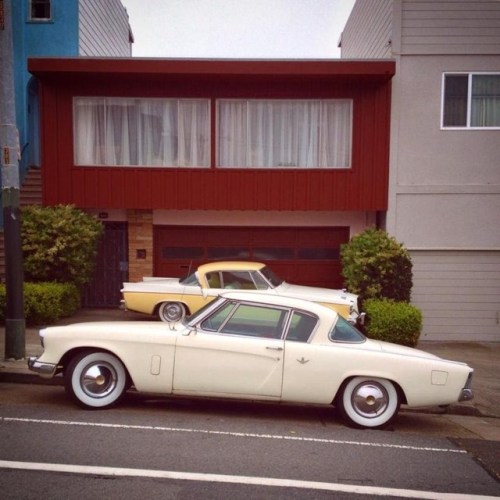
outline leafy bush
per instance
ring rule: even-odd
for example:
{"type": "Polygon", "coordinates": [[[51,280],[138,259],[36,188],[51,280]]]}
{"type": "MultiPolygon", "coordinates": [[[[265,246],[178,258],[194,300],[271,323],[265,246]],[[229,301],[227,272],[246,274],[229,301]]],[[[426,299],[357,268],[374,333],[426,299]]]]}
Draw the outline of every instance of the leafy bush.
{"type": "MultiPolygon", "coordinates": [[[[29,324],[43,324],[52,323],[61,318],[73,315],[80,308],[80,297],[79,290],[76,285],[72,284],[56,283],[24,283],[24,303],[26,322],[29,324]]],[[[6,304],[6,294],[5,285],[0,285],[0,320],[3,324],[5,320],[6,304]]]]}
{"type": "Polygon", "coordinates": [[[341,250],[342,271],[347,287],[350,291],[359,295],[361,304],[366,300],[372,298],[386,298],[400,301],[409,302],[412,288],[412,264],[410,256],[404,247],[384,231],[372,228],[358,235],[354,236],[349,243],[342,245],[341,250]]]}
{"type": "Polygon", "coordinates": [[[366,314],[366,318],[364,328],[366,335],[370,338],[386,341],[412,347],[416,345],[418,341],[422,327],[422,315],[419,309],[405,302],[398,302],[388,299],[370,299],[365,302],[364,307],[366,314]]]}
{"type": "Polygon", "coordinates": [[[79,286],[89,281],[94,267],[98,241],[103,231],[102,223],[90,215],[72,206],[59,205],[51,207],[32,206],[24,208],[22,214],[22,245],[25,277],[27,281],[40,282],[51,281],[63,283],[72,283],[79,286]]]}

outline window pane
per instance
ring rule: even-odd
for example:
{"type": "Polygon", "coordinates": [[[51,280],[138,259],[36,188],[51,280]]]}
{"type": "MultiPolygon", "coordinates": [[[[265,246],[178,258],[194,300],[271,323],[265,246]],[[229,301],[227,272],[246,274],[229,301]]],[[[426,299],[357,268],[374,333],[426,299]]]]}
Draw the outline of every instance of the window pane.
{"type": "Polygon", "coordinates": [[[294,312],[288,331],[286,338],[287,341],[307,342],[317,323],[317,318],[305,313],[299,312],[294,312]]]}
{"type": "Polygon", "coordinates": [[[238,260],[243,259],[249,259],[249,252],[248,248],[238,247],[220,247],[222,248],[214,247],[208,247],[207,250],[207,255],[209,259],[214,259],[218,260],[225,259],[223,260],[234,259],[238,260]]]}
{"type": "Polygon", "coordinates": [[[274,338],[281,338],[283,320],[287,314],[285,310],[241,304],[226,324],[221,328],[221,333],[242,335],[255,337],[274,338]]]}
{"type": "Polygon", "coordinates": [[[471,126],[475,127],[500,127],[500,75],[473,75],[472,80],[471,126]]]}
{"type": "Polygon", "coordinates": [[[351,167],[352,117],[352,100],[266,100],[230,101],[220,100],[218,104],[218,165],[225,167],[237,167],[316,168],[320,167],[339,168],[351,167]]]}
{"type": "Polygon", "coordinates": [[[290,260],[294,259],[294,248],[288,248],[282,247],[278,248],[269,247],[265,248],[253,248],[253,258],[256,260],[290,260]]]}
{"type": "Polygon", "coordinates": [[[338,316],[337,320],[329,335],[330,340],[337,342],[350,342],[357,343],[364,342],[365,338],[363,334],[359,332],[356,328],[343,318],[340,316],[338,316]]]}
{"type": "Polygon", "coordinates": [[[256,286],[251,277],[250,272],[246,271],[239,271],[227,272],[227,271],[222,273],[223,279],[223,287],[226,289],[238,289],[255,290],[256,286]]]}
{"type": "Polygon", "coordinates": [[[467,124],[467,110],[468,88],[468,75],[446,75],[445,79],[443,121],[443,126],[448,127],[465,127],[467,124]]]}
{"type": "Polygon", "coordinates": [[[269,284],[258,271],[254,271],[250,273],[258,291],[259,290],[266,290],[270,288],[269,284]]]}
{"type": "Polygon", "coordinates": [[[51,0],[31,0],[31,19],[46,20],[51,20],[51,0]]]}
{"type": "Polygon", "coordinates": [[[331,248],[300,248],[298,251],[298,256],[300,259],[317,260],[339,260],[339,249],[331,248]]]}
{"type": "Polygon", "coordinates": [[[74,125],[75,165],[189,166],[210,166],[210,145],[209,100],[147,99],[120,98],[74,98],[74,125]]]}
{"type": "Polygon", "coordinates": [[[208,318],[202,322],[201,326],[204,330],[213,331],[217,331],[227,318],[233,309],[234,307],[234,303],[230,302],[218,310],[208,318]]]}

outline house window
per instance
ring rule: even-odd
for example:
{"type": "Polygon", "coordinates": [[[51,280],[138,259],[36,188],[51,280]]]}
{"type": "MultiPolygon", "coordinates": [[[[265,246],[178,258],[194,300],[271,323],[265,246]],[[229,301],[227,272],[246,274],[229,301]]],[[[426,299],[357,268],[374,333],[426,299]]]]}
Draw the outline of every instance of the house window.
{"type": "Polygon", "coordinates": [[[46,21],[51,20],[51,0],[30,0],[30,20],[42,21],[46,21]]]}
{"type": "Polygon", "coordinates": [[[276,168],[349,168],[351,164],[352,132],[352,100],[218,100],[217,137],[217,164],[221,167],[276,168]]]}
{"type": "Polygon", "coordinates": [[[442,123],[444,128],[500,128],[500,74],[486,73],[469,73],[465,74],[444,74],[443,115],[442,123]]]}
{"type": "Polygon", "coordinates": [[[156,99],[76,97],[74,101],[74,153],[76,165],[192,167],[206,167],[210,165],[210,102],[205,99],[156,99]]]}

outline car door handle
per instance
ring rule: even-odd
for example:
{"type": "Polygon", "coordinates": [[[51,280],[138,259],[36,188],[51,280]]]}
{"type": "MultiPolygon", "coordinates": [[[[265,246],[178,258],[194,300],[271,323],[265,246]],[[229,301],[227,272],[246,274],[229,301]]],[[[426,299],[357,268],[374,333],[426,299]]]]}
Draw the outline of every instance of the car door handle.
{"type": "Polygon", "coordinates": [[[266,349],[271,350],[279,351],[283,351],[283,348],[282,347],[266,346],[266,349]]]}

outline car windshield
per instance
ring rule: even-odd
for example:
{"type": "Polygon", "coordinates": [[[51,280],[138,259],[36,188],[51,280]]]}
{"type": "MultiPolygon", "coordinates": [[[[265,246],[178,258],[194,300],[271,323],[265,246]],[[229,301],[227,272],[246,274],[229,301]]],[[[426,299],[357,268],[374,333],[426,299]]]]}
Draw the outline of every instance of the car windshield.
{"type": "Polygon", "coordinates": [[[189,275],[181,279],[180,279],[179,283],[183,285],[192,286],[200,286],[199,282],[197,278],[196,273],[193,273],[189,275]]]}
{"type": "Polygon", "coordinates": [[[269,267],[266,266],[261,269],[260,270],[261,274],[266,278],[273,288],[275,288],[283,283],[284,280],[283,280],[274,273],[269,267]]]}
{"type": "Polygon", "coordinates": [[[338,342],[361,343],[365,341],[366,337],[350,323],[343,318],[339,315],[337,320],[329,334],[330,341],[338,342]]]}

